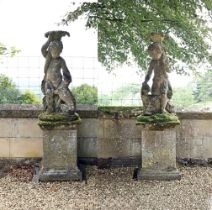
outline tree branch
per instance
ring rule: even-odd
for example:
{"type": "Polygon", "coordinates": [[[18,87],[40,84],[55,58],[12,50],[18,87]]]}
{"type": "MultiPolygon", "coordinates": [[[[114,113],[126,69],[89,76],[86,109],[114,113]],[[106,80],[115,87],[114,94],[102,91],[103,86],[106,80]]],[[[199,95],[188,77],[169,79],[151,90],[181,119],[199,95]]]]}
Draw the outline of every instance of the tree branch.
{"type": "MultiPolygon", "coordinates": [[[[103,20],[114,21],[121,22],[125,20],[125,19],[120,18],[116,18],[102,17],[95,15],[97,16],[89,16],[90,18],[105,19],[103,20]]],[[[173,22],[174,23],[178,21],[166,19],[163,19],[158,21],[165,22],[173,22]]],[[[156,20],[151,19],[144,19],[146,20],[141,20],[141,22],[152,22],[156,20]]]]}

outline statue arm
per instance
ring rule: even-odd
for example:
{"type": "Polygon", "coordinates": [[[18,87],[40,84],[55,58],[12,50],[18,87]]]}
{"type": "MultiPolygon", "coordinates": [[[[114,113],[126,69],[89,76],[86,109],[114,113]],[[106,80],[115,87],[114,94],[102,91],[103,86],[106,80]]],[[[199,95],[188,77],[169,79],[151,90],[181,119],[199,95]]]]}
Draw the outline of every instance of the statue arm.
{"type": "Polygon", "coordinates": [[[152,74],[154,67],[153,68],[153,63],[151,62],[147,73],[145,77],[145,81],[143,82],[147,83],[149,80],[152,74]]]}
{"type": "Polygon", "coordinates": [[[69,70],[67,67],[66,63],[64,59],[62,59],[62,67],[64,82],[66,86],[67,84],[67,86],[72,82],[72,78],[69,70]]]}
{"type": "Polygon", "coordinates": [[[47,54],[48,54],[48,50],[47,50],[50,43],[50,42],[49,38],[43,46],[42,45],[41,51],[42,55],[46,58],[47,54]]]}
{"type": "Polygon", "coordinates": [[[166,57],[164,63],[166,68],[166,72],[170,73],[171,71],[171,69],[169,63],[168,57],[166,57]]]}
{"type": "Polygon", "coordinates": [[[49,32],[44,35],[49,38],[47,40],[46,42],[45,42],[41,49],[42,56],[43,55],[46,59],[46,57],[49,53],[47,49],[48,49],[50,42],[54,40],[54,38],[53,33],[49,33],[49,32]]]}

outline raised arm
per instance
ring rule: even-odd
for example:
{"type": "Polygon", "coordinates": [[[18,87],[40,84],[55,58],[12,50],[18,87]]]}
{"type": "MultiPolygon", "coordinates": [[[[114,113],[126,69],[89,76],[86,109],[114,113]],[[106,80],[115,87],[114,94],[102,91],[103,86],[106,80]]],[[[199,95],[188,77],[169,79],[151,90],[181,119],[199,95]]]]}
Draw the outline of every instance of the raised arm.
{"type": "Polygon", "coordinates": [[[47,53],[48,55],[48,50],[47,50],[49,46],[50,42],[50,39],[48,39],[44,44],[41,49],[42,56],[43,55],[46,59],[47,53]]]}
{"type": "Polygon", "coordinates": [[[47,50],[51,41],[55,40],[54,39],[53,33],[49,33],[44,35],[48,38],[47,40],[42,47],[41,50],[42,55],[46,58],[46,57],[48,54],[48,50],[47,50]]]}

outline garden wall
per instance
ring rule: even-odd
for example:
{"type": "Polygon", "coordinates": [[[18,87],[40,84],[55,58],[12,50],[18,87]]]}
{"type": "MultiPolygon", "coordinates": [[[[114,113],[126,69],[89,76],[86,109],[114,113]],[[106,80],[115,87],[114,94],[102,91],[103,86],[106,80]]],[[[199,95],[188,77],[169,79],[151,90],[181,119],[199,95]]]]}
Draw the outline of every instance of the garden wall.
{"type": "MultiPolygon", "coordinates": [[[[94,106],[78,106],[78,112],[82,118],[82,122],[79,126],[78,135],[78,155],[80,160],[89,162],[96,161],[97,164],[124,165],[134,165],[138,164],[141,150],[140,145],[140,140],[141,132],[140,127],[135,125],[136,117],[140,112],[140,108],[131,107],[123,108],[100,108],[98,109],[94,106]]],[[[42,110],[40,106],[26,105],[0,105],[0,158],[12,159],[23,158],[42,158],[42,132],[38,125],[37,117],[42,110]]],[[[212,113],[206,112],[205,113],[197,112],[188,113],[180,112],[178,115],[181,121],[181,125],[177,129],[177,159],[180,161],[203,161],[207,162],[212,160],[212,113]]]]}

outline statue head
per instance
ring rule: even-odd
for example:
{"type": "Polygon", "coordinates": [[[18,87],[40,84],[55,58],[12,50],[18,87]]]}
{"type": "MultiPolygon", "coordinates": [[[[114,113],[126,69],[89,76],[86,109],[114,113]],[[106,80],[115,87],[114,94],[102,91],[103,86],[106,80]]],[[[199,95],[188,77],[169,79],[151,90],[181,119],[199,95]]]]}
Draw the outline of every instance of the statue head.
{"type": "Polygon", "coordinates": [[[63,45],[61,41],[52,41],[51,43],[50,41],[49,47],[49,51],[52,57],[54,58],[58,58],[60,55],[62,51],[63,47],[63,45]]]}
{"type": "Polygon", "coordinates": [[[149,55],[151,56],[153,60],[159,60],[162,56],[164,52],[164,50],[160,43],[159,42],[156,42],[152,43],[150,46],[149,44],[148,51],[149,55]]]}

